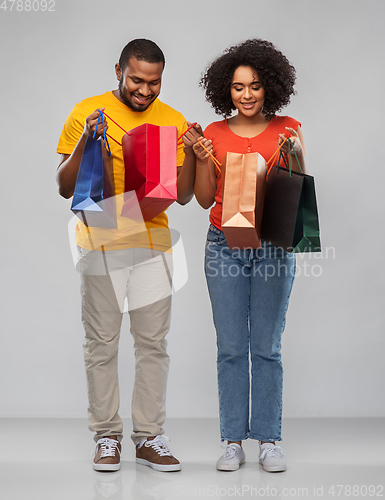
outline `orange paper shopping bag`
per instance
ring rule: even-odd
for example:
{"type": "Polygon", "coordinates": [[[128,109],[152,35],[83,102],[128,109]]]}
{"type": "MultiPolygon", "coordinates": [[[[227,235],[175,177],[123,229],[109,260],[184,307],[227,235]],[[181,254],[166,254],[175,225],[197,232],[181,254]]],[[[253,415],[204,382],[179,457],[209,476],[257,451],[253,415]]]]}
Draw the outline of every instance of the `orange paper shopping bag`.
{"type": "Polygon", "coordinates": [[[230,248],[261,248],[261,225],[263,212],[266,171],[265,159],[258,153],[239,154],[229,152],[224,157],[221,163],[222,202],[223,206],[222,213],[222,229],[230,248]]]}

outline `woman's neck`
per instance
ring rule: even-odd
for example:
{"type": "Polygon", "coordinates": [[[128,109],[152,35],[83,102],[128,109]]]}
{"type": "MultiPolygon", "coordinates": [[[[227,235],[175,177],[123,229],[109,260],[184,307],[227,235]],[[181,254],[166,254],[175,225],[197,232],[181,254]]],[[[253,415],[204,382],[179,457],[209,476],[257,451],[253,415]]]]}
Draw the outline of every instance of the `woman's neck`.
{"type": "Polygon", "coordinates": [[[270,117],[268,117],[262,113],[258,113],[252,117],[248,117],[240,113],[228,119],[227,122],[230,129],[231,130],[238,135],[244,137],[254,137],[258,135],[266,129],[270,121],[270,117]]]}

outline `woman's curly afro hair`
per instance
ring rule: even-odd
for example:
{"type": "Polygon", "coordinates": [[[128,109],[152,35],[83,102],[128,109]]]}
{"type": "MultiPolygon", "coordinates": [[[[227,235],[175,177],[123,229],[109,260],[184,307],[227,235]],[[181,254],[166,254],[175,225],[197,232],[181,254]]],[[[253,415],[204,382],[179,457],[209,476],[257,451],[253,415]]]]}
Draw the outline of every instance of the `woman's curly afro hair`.
{"type": "Polygon", "coordinates": [[[290,102],[290,96],[295,94],[294,87],[296,78],[295,69],[284,55],[270,42],[259,39],[249,39],[244,42],[226,49],[225,53],[213,62],[201,79],[200,84],[205,90],[206,99],[212,106],[217,114],[227,117],[236,109],[232,101],[230,91],[234,71],[240,66],[250,66],[256,70],[259,80],[264,88],[265,96],[263,111],[266,115],[274,115],[290,102]]]}

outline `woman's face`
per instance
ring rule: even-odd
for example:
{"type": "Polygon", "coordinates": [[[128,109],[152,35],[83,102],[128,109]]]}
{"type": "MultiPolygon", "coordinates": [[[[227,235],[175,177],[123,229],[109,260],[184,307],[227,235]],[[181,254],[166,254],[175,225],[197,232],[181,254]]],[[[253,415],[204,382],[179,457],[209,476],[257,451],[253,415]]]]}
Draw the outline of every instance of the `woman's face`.
{"type": "Polygon", "coordinates": [[[230,90],[233,103],[239,113],[248,117],[252,117],[261,112],[264,102],[265,93],[264,89],[259,81],[257,73],[251,66],[239,66],[234,73],[230,90]]]}

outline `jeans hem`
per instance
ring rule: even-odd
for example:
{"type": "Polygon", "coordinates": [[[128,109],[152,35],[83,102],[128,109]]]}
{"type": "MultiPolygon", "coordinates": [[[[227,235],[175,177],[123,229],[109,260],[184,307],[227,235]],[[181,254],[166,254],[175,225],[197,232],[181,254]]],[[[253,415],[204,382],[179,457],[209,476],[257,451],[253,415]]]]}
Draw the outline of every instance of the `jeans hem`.
{"type": "Polygon", "coordinates": [[[249,438],[252,439],[260,441],[269,442],[277,441],[281,441],[282,439],[281,437],[273,438],[267,438],[259,436],[251,436],[250,434],[249,438]]]}
{"type": "Polygon", "coordinates": [[[225,438],[221,437],[221,442],[228,441],[236,442],[239,441],[243,441],[249,438],[249,436],[245,436],[247,437],[240,438],[236,438],[232,439],[233,438],[225,438]]]}

